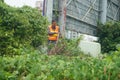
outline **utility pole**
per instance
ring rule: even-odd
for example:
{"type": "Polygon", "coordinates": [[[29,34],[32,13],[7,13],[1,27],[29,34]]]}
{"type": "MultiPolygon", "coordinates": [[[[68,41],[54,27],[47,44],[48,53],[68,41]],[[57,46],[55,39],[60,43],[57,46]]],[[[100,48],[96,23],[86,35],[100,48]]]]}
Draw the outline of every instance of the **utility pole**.
{"type": "Polygon", "coordinates": [[[59,2],[59,14],[58,21],[60,28],[61,33],[63,37],[65,37],[65,33],[66,19],[66,0],[58,0],[59,2]]]}
{"type": "Polygon", "coordinates": [[[101,23],[105,24],[104,23],[106,22],[107,18],[107,0],[99,0],[101,1],[100,4],[101,2],[100,9],[101,9],[100,18],[101,23]]]}
{"type": "Polygon", "coordinates": [[[53,0],[44,0],[44,13],[43,14],[47,17],[49,22],[51,23],[52,21],[53,9],[53,0]]]}

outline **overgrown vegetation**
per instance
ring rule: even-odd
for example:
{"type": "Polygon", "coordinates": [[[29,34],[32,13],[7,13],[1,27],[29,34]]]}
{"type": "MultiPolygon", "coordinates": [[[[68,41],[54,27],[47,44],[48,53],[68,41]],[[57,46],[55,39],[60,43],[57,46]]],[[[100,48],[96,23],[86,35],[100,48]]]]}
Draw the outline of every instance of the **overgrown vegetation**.
{"type": "Polygon", "coordinates": [[[111,51],[115,51],[116,49],[116,45],[120,44],[120,22],[109,22],[104,25],[102,24],[99,24],[98,28],[98,32],[99,42],[101,43],[102,49],[103,52],[107,52],[107,53],[111,51]]]}
{"type": "Polygon", "coordinates": [[[91,57],[87,55],[82,54],[82,53],[78,47],[79,41],[80,43],[81,38],[80,38],[76,40],[67,40],[63,39],[58,42],[59,43],[55,49],[53,53],[57,53],[61,55],[51,55],[49,56],[43,53],[45,51],[40,51],[35,49],[46,42],[46,38],[47,38],[46,32],[48,23],[45,17],[41,16],[41,14],[35,9],[25,6],[21,8],[14,8],[7,5],[1,0],[0,3],[0,55],[4,55],[5,56],[0,56],[0,80],[120,80],[120,55],[119,34],[119,23],[108,23],[105,25],[100,25],[98,34],[100,37],[100,41],[102,45],[102,49],[106,52],[112,51],[113,50],[117,50],[110,53],[112,54],[105,54],[96,58],[91,57]],[[17,54],[22,54],[20,55],[15,55],[17,54]]]}
{"type": "Polygon", "coordinates": [[[35,48],[41,45],[45,42],[47,38],[46,36],[47,32],[46,33],[47,28],[46,30],[48,24],[47,19],[41,15],[41,14],[38,10],[25,6],[21,8],[15,8],[11,7],[0,1],[0,55],[8,54],[10,55],[19,54],[19,49],[25,47],[33,47],[35,48]]]}
{"type": "Polygon", "coordinates": [[[94,58],[87,56],[82,55],[82,54],[78,56],[53,55],[49,56],[47,55],[41,54],[37,51],[34,51],[33,49],[29,50],[26,50],[24,55],[17,55],[13,57],[0,57],[0,80],[120,80],[120,56],[120,51],[116,51],[114,52],[110,55],[105,56],[101,58],[94,58]]]}
{"type": "Polygon", "coordinates": [[[51,49],[51,54],[57,54],[71,56],[77,56],[81,54],[82,52],[80,48],[78,46],[80,42],[80,40],[83,38],[81,37],[77,38],[79,39],[71,39],[73,40],[66,39],[62,38],[64,39],[59,39],[58,43],[55,45],[56,46],[51,49]]]}

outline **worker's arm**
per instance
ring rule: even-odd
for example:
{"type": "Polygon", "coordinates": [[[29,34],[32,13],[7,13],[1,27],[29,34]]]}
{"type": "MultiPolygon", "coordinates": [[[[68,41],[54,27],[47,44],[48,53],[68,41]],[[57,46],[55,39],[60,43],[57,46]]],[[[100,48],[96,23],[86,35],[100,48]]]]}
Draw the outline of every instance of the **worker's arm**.
{"type": "Polygon", "coordinates": [[[50,35],[57,34],[54,32],[50,32],[49,26],[48,28],[48,34],[50,35]]]}

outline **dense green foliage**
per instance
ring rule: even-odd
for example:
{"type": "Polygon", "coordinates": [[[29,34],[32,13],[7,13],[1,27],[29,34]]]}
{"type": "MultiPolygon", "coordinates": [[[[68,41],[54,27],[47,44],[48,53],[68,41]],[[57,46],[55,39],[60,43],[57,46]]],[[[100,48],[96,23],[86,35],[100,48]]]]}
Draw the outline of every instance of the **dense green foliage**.
{"type": "Polygon", "coordinates": [[[4,0],[0,0],[0,2],[4,2],[4,0]]]}
{"type": "Polygon", "coordinates": [[[98,32],[99,42],[101,43],[102,47],[102,51],[104,52],[108,52],[116,50],[116,45],[119,44],[120,44],[120,22],[109,22],[104,25],[100,24],[98,27],[98,32]]]}
{"type": "Polygon", "coordinates": [[[45,42],[46,38],[47,38],[46,35],[46,30],[48,23],[45,17],[43,17],[39,11],[35,9],[25,6],[21,8],[15,8],[11,7],[0,1],[0,55],[8,54],[11,55],[15,54],[19,54],[19,49],[23,47],[28,47],[32,46],[33,47],[37,47],[45,42]]]}
{"type": "Polygon", "coordinates": [[[35,9],[25,6],[21,8],[14,8],[7,5],[1,0],[0,3],[0,54],[5,56],[0,56],[0,80],[120,80],[120,45],[115,46],[117,45],[115,44],[119,44],[119,23],[108,23],[105,25],[100,25],[99,30],[99,35],[101,44],[103,45],[102,48],[104,51],[108,52],[108,51],[117,49],[118,50],[114,51],[109,55],[100,56],[96,58],[91,57],[87,55],[82,54],[82,53],[78,47],[78,45],[80,41],[80,39],[74,40],[69,40],[61,39],[58,43],[60,44],[58,44],[54,53],[56,53],[56,51],[58,51],[57,53],[61,55],[50,55],[50,56],[41,53],[44,53],[44,48],[39,45],[42,45],[46,40],[47,20],[35,9]],[[35,49],[35,48],[39,47],[39,51],[35,49]],[[22,54],[20,55],[13,55],[15,54],[22,54]],[[9,55],[3,55],[7,53],[9,55]]]}
{"type": "Polygon", "coordinates": [[[52,44],[51,46],[50,44],[48,48],[51,48],[53,49],[52,54],[58,54],[70,56],[76,56],[81,55],[79,54],[83,52],[81,50],[78,46],[82,37],[77,38],[79,39],[73,39],[69,40],[71,39],[60,38],[56,46],[54,47],[53,48],[51,47],[55,45],[52,44]]]}
{"type": "Polygon", "coordinates": [[[49,56],[47,55],[39,54],[39,52],[32,49],[30,50],[23,50],[24,55],[17,55],[13,57],[0,57],[0,80],[120,80],[120,56],[120,51],[117,51],[113,52],[113,54],[106,56],[103,58],[94,58],[87,56],[82,55],[82,54],[78,56],[72,56],[54,55],[49,56]]]}

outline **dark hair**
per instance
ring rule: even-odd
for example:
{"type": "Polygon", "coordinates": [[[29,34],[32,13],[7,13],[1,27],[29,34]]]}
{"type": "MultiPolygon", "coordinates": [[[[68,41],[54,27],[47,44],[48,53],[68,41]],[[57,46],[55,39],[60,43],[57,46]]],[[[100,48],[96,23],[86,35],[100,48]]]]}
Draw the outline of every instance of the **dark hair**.
{"type": "Polygon", "coordinates": [[[57,21],[53,20],[52,19],[52,23],[57,21]]]}

